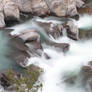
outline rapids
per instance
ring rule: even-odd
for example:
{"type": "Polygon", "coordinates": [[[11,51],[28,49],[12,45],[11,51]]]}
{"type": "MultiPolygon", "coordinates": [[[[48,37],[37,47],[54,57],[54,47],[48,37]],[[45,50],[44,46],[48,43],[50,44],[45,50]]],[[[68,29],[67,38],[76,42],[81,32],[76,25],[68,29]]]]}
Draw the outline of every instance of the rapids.
{"type": "MultiPolygon", "coordinates": [[[[39,58],[40,57],[37,57],[29,58],[27,65],[34,64],[42,68],[43,68],[44,72],[43,73],[39,78],[39,79],[42,83],[43,84],[42,88],[37,91],[40,92],[87,92],[88,86],[86,87],[83,86],[82,81],[82,76],[80,75],[81,67],[87,63],[87,62],[92,60],[92,39],[86,40],[84,40],[74,41],[70,39],[64,33],[63,37],[61,37],[57,39],[56,40],[52,37],[47,36],[45,32],[41,28],[37,27],[33,21],[32,20],[23,24],[17,25],[13,27],[10,28],[15,30],[10,34],[17,34],[21,31],[27,28],[30,28],[30,24],[32,29],[33,28],[35,28],[41,30],[40,32],[43,31],[42,35],[48,39],[52,40],[59,43],[68,43],[70,44],[70,48],[68,52],[66,53],[65,54],[57,50],[53,47],[49,46],[45,44],[42,44],[44,49],[44,53],[45,52],[52,58],[49,60],[45,59],[43,56],[39,58]],[[66,80],[72,77],[73,76],[77,76],[73,84],[65,82],[65,80],[66,80]]],[[[81,28],[87,30],[88,28],[92,29],[92,16],[90,15],[84,15],[79,17],[81,18],[77,21],[74,20],[75,24],[81,29],[81,28]],[[86,23],[85,21],[86,19],[86,23]]],[[[52,19],[52,20],[49,19],[49,21],[54,21],[55,22],[62,23],[61,20],[59,20],[57,21],[52,19]]],[[[45,22],[47,20],[46,18],[45,22]]]]}

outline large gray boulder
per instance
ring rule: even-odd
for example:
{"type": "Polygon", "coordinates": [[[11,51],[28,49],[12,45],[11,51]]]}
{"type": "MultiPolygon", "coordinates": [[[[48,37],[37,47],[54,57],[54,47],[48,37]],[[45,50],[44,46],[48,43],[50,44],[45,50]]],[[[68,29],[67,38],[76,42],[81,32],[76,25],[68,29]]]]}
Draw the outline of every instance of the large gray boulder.
{"type": "Polygon", "coordinates": [[[19,15],[19,10],[17,5],[11,0],[3,0],[3,5],[4,5],[3,9],[5,17],[8,19],[9,17],[9,21],[10,20],[14,19],[19,20],[20,16],[19,15]]]}

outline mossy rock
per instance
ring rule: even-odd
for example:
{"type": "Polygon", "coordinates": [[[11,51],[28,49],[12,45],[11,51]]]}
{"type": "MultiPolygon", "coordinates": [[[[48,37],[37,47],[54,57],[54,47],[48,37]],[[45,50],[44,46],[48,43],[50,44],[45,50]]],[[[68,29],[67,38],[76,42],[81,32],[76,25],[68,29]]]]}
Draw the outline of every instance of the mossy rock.
{"type": "MultiPolygon", "coordinates": [[[[27,91],[29,92],[30,89],[32,89],[34,84],[35,84],[39,77],[42,71],[42,69],[34,65],[32,65],[30,66],[25,69],[23,74],[19,74],[17,73],[13,74],[15,73],[10,70],[8,71],[7,75],[6,75],[9,80],[11,85],[15,85],[13,88],[13,90],[17,90],[17,92],[25,92],[25,88],[29,90],[27,91]]],[[[39,85],[38,85],[34,87],[40,88],[38,87],[42,87],[42,85],[40,82],[39,85]]]]}

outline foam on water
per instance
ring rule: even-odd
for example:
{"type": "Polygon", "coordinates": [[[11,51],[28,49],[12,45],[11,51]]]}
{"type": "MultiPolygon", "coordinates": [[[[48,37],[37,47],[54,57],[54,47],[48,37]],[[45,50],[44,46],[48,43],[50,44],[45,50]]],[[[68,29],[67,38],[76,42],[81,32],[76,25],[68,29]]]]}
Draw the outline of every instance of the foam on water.
{"type": "Polygon", "coordinates": [[[78,21],[75,21],[75,24],[79,27],[77,28],[84,29],[89,29],[87,30],[92,29],[92,15],[83,14],[85,15],[80,15],[80,17],[78,21]]]}
{"type": "MultiPolygon", "coordinates": [[[[64,38],[60,38],[56,41],[59,42],[66,42],[70,44],[70,50],[65,54],[64,54],[61,52],[56,51],[56,50],[51,47],[47,46],[49,48],[45,48],[44,51],[52,58],[49,60],[47,60],[43,57],[39,58],[35,57],[36,58],[30,58],[29,61],[28,65],[33,63],[39,66],[44,69],[44,74],[41,76],[40,80],[42,81],[43,85],[42,92],[86,92],[85,89],[81,87],[81,81],[80,81],[81,79],[76,80],[76,82],[74,86],[72,87],[64,85],[66,84],[62,81],[64,80],[63,76],[66,75],[70,74],[70,76],[73,72],[74,75],[78,75],[80,71],[81,67],[89,61],[92,60],[92,52],[91,48],[92,44],[92,40],[84,41],[80,41],[76,42],[66,37],[62,37],[64,38]]],[[[39,90],[38,92],[40,92],[39,90]]]]}
{"type": "MultiPolygon", "coordinates": [[[[64,78],[64,76],[65,76],[69,77],[67,76],[72,76],[72,73],[75,77],[75,75],[79,75],[80,71],[82,66],[86,64],[87,62],[92,60],[92,39],[84,41],[74,41],[70,39],[65,36],[62,37],[56,40],[51,38],[52,40],[57,42],[60,43],[68,43],[70,44],[70,48],[68,52],[65,54],[61,52],[56,50],[57,49],[50,47],[52,46],[46,46],[46,49],[44,46],[44,52],[46,52],[51,58],[50,60],[46,60],[43,56],[40,58],[38,57],[30,58],[28,64],[26,65],[34,64],[40,66],[42,69],[43,67],[44,72],[39,79],[43,84],[42,91],[38,90],[38,92],[86,92],[84,87],[82,87],[81,82],[81,78],[76,79],[75,81],[76,81],[74,85],[70,86],[69,84],[68,87],[64,81],[64,79],[66,79],[66,77],[64,78]]],[[[77,22],[76,20],[75,23],[79,28],[87,28],[91,27],[92,22],[91,19],[92,21],[92,16],[86,15],[85,15],[81,17],[80,18],[77,22]]],[[[31,24],[29,25],[30,22],[28,22],[26,23],[22,25],[21,25],[14,27],[16,28],[12,27],[16,30],[12,33],[14,34],[19,33],[22,28],[25,29],[30,27],[30,25],[33,27],[31,24]]],[[[43,20],[40,21],[44,22],[43,20]]],[[[36,27],[36,25],[33,26],[36,27]]],[[[38,20],[39,22],[39,19],[38,20]]]]}

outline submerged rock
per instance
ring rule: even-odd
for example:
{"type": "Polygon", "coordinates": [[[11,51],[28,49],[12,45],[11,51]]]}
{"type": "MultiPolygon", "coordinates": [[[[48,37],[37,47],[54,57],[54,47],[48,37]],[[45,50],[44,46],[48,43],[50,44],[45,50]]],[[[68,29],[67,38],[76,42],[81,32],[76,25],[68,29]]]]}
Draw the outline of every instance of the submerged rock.
{"type": "Polygon", "coordinates": [[[69,49],[69,47],[70,45],[66,43],[54,43],[53,46],[60,49],[64,52],[68,51],[69,49]]]}
{"type": "Polygon", "coordinates": [[[92,30],[86,30],[88,31],[81,29],[79,31],[79,38],[82,39],[88,39],[92,38],[92,30]]]}

